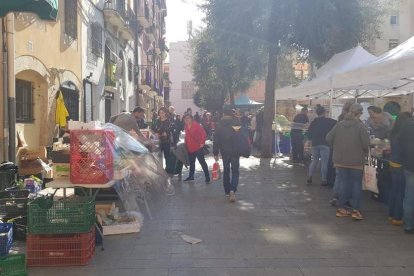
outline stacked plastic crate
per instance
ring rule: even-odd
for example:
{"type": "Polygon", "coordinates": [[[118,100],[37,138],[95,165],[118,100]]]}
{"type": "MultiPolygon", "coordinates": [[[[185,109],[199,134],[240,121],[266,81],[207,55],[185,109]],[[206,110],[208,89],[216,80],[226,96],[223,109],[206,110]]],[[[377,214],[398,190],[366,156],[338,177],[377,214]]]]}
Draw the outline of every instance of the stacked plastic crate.
{"type": "MultiPolygon", "coordinates": [[[[94,254],[95,246],[95,202],[93,197],[84,196],[80,197],[65,198],[61,200],[55,200],[51,197],[40,197],[30,202],[28,206],[28,231],[26,247],[27,251],[27,266],[60,266],[83,265],[88,264],[94,254]]],[[[104,130],[71,130],[70,143],[70,182],[77,184],[96,184],[96,188],[113,179],[113,145],[115,137],[113,132],[104,130]]]]}
{"type": "Polygon", "coordinates": [[[13,242],[13,223],[0,223],[0,275],[17,275],[21,276],[26,275],[26,271],[25,256],[24,254],[12,255],[8,255],[13,242]]]}
{"type": "Polygon", "coordinates": [[[59,266],[82,265],[87,265],[93,256],[95,248],[95,203],[92,197],[77,197],[54,201],[52,197],[39,197],[29,203],[28,214],[28,231],[26,243],[27,262],[28,266],[59,266]]]}

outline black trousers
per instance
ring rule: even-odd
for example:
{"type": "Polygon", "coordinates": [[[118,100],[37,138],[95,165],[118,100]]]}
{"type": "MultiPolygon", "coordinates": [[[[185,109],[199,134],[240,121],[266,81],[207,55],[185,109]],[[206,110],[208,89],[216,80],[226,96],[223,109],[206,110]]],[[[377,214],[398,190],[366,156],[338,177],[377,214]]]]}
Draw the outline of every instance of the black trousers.
{"type": "Polygon", "coordinates": [[[201,149],[196,152],[192,153],[189,153],[190,169],[189,177],[192,178],[194,178],[195,168],[195,163],[196,159],[197,159],[202,167],[203,170],[206,178],[206,180],[210,180],[208,168],[207,164],[205,160],[203,149],[201,149]]]}
{"type": "Polygon", "coordinates": [[[303,161],[304,159],[304,139],[302,133],[302,131],[291,131],[291,135],[292,155],[292,160],[299,161],[303,161]]]}

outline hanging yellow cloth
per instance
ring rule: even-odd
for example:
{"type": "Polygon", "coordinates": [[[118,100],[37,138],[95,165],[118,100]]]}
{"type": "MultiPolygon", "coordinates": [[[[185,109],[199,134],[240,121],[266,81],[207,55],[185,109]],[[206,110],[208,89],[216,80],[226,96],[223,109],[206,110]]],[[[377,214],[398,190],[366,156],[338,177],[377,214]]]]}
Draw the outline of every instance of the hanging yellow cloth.
{"type": "Polygon", "coordinates": [[[60,127],[66,127],[67,122],[67,118],[69,115],[69,114],[65,105],[62,93],[61,91],[58,91],[58,95],[56,101],[56,106],[55,121],[59,126],[60,127]]]}

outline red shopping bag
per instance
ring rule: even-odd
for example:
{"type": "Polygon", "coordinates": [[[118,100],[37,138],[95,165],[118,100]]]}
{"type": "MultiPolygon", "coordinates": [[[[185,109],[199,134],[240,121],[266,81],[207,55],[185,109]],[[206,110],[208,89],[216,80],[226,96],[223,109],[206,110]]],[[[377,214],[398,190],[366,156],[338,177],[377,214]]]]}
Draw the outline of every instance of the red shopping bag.
{"type": "Polygon", "coordinates": [[[212,177],[213,181],[219,180],[220,178],[220,166],[218,162],[215,162],[213,165],[212,173],[212,177]]]}

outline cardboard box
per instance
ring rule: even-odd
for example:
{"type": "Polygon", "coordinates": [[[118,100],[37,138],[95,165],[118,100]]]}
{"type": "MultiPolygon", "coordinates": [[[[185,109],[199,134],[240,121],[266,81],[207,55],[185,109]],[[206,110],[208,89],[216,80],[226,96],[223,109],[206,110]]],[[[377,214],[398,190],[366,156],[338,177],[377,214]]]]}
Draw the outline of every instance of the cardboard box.
{"type": "Polygon", "coordinates": [[[70,164],[66,163],[54,163],[53,166],[53,178],[56,179],[68,179],[70,176],[70,164]]]}
{"type": "Polygon", "coordinates": [[[35,160],[38,158],[42,159],[43,161],[47,161],[47,152],[46,147],[39,147],[38,149],[34,149],[20,148],[18,151],[17,156],[19,161],[22,160],[35,160]]]}

